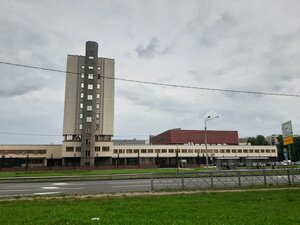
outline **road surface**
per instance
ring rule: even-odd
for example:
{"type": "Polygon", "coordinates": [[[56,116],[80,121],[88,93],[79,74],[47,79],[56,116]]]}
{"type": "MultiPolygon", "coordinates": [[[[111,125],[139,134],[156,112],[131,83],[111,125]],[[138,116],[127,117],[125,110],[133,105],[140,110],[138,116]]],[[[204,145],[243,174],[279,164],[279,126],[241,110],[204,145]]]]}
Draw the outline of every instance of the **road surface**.
{"type": "MultiPolygon", "coordinates": [[[[47,182],[25,183],[0,183],[0,197],[36,195],[47,195],[70,194],[85,194],[108,193],[133,192],[136,191],[151,191],[152,184],[155,190],[181,188],[183,187],[188,188],[208,188],[212,187],[212,182],[214,187],[222,188],[227,187],[251,186],[268,184],[272,184],[276,185],[281,184],[289,184],[288,176],[284,175],[282,176],[266,176],[265,178],[262,176],[241,176],[239,180],[238,177],[214,177],[211,180],[211,177],[192,178],[166,178],[154,179],[151,185],[151,179],[139,179],[117,180],[88,181],[60,182],[47,182]]],[[[291,182],[300,183],[300,175],[298,175],[293,177],[291,182]]]]}

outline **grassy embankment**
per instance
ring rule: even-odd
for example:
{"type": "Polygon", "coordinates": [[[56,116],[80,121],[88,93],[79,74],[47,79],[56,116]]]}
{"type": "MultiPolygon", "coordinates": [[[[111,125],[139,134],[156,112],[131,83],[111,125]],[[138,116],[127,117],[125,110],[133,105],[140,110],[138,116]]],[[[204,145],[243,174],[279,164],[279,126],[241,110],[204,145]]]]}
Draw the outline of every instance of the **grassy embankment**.
{"type": "Polygon", "coordinates": [[[180,224],[184,225],[193,224],[218,224],[222,225],[231,224],[249,224],[280,225],[289,224],[293,225],[300,224],[299,210],[300,208],[300,190],[280,190],[276,191],[266,191],[214,193],[208,193],[162,196],[124,197],[110,197],[99,199],[57,199],[43,200],[39,199],[31,200],[20,200],[0,202],[0,224],[10,225],[27,224],[63,225],[67,224],[71,225],[76,224],[110,224],[108,225],[121,224],[139,225],[148,224],[156,225],[169,224],[180,224]]]}

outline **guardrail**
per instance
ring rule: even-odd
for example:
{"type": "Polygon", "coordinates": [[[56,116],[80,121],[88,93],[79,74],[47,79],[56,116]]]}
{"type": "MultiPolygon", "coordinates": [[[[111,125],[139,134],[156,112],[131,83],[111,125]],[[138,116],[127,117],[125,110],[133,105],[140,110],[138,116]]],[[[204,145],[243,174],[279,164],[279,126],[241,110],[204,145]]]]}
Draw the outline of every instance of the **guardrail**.
{"type": "Polygon", "coordinates": [[[256,186],[268,186],[287,185],[292,186],[300,183],[300,169],[268,169],[264,170],[232,170],[220,171],[198,172],[191,172],[169,173],[151,173],[151,191],[157,190],[180,189],[196,189],[219,188],[236,188],[256,186]]]}

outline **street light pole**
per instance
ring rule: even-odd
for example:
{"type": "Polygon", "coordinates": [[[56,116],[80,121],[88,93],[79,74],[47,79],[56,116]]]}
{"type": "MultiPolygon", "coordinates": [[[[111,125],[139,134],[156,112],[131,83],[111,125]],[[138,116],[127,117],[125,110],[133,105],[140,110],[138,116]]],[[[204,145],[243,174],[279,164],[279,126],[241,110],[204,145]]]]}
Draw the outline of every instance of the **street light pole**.
{"type": "Polygon", "coordinates": [[[207,116],[209,117],[205,118],[204,123],[205,127],[204,127],[205,143],[206,160],[206,168],[208,168],[208,163],[209,165],[208,160],[208,156],[207,141],[207,121],[212,120],[220,117],[218,116],[213,116],[215,117],[207,116]]]}

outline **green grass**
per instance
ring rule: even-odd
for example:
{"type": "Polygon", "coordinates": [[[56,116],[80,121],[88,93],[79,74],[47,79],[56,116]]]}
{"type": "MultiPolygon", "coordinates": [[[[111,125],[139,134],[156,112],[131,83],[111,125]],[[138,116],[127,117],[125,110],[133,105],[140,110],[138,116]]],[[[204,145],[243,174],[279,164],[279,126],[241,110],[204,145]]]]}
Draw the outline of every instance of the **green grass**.
{"type": "Polygon", "coordinates": [[[299,210],[300,208],[300,190],[281,190],[279,191],[266,191],[214,193],[208,193],[181,195],[157,196],[130,197],[95,199],[89,199],[81,200],[77,199],[25,200],[20,200],[0,202],[0,224],[8,225],[29,224],[33,225],[38,224],[48,225],[99,224],[105,224],[112,225],[117,224],[124,225],[128,224],[133,225],[149,224],[154,225],[174,224],[179,225],[198,224],[213,225],[224,225],[229,224],[236,225],[240,224],[275,225],[280,225],[289,224],[293,225],[300,224],[299,210]],[[91,221],[95,217],[99,218],[99,220],[91,221]]]}
{"type": "MultiPolygon", "coordinates": [[[[32,177],[53,176],[68,176],[89,175],[102,175],[123,174],[140,174],[154,172],[177,172],[176,168],[152,168],[150,169],[119,169],[105,170],[101,169],[97,170],[84,170],[80,169],[60,170],[38,171],[29,171],[7,172],[1,172],[0,170],[0,178],[3,177],[32,177]]],[[[185,171],[198,171],[205,170],[202,168],[196,168],[192,169],[184,170],[185,171]]]]}

